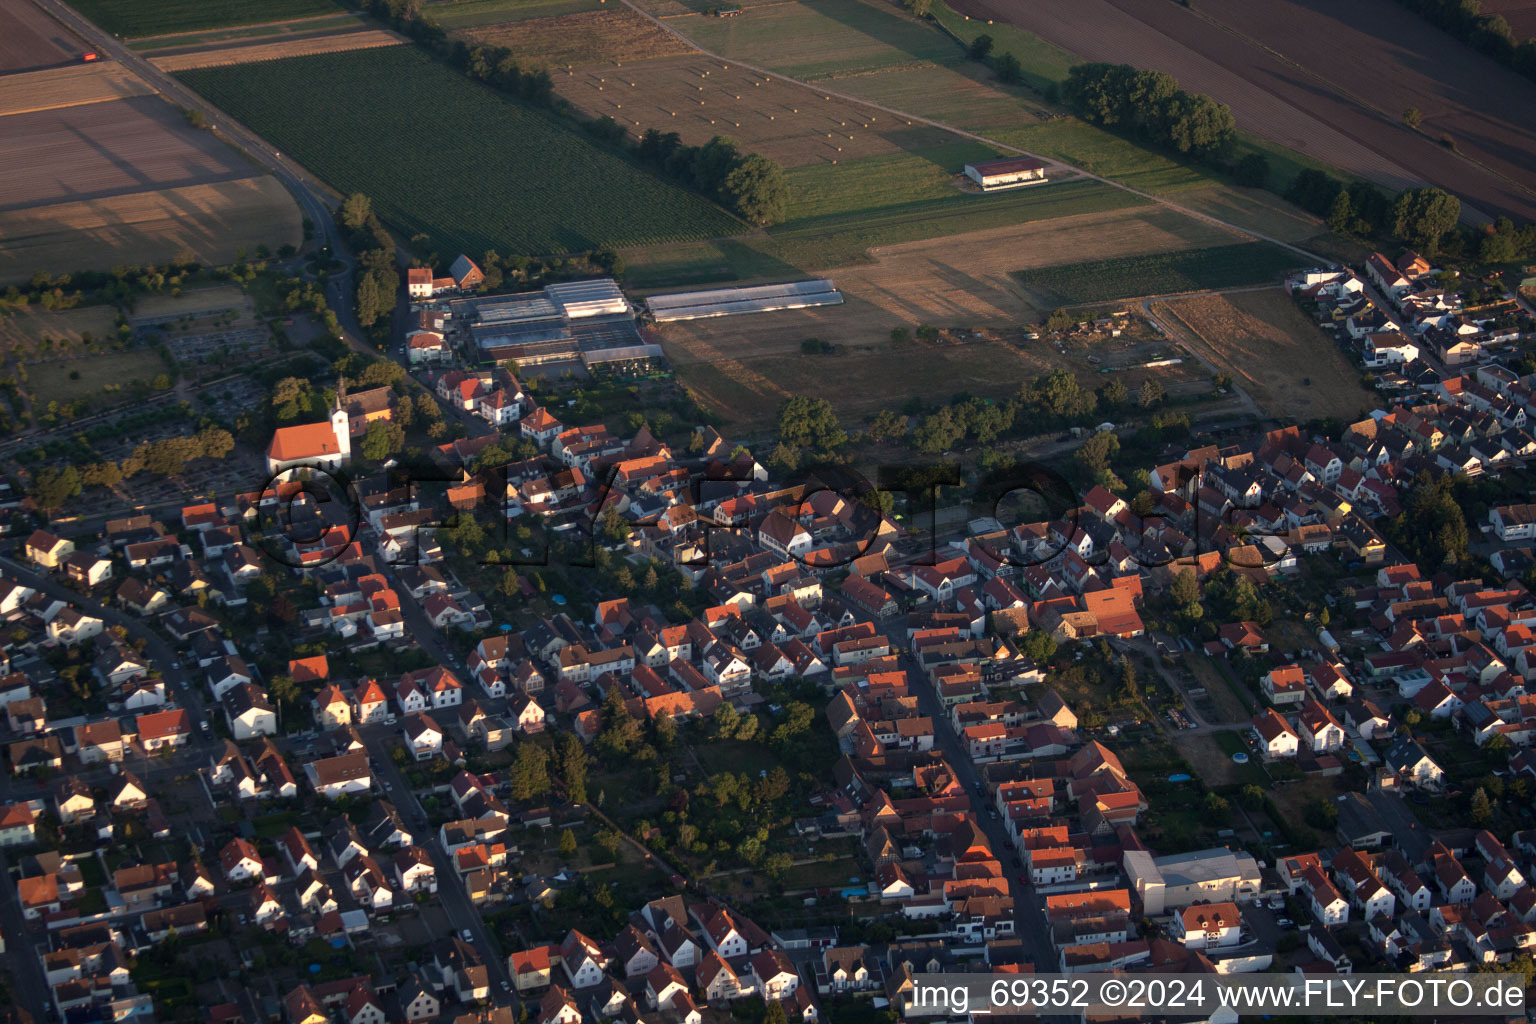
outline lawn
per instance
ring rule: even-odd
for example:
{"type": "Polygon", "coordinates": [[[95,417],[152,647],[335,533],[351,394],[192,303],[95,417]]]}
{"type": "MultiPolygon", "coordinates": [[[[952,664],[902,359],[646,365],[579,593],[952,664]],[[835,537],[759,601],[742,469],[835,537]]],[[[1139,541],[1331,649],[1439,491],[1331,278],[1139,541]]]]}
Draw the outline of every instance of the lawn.
{"type": "Polygon", "coordinates": [[[158,353],[151,349],[137,349],[66,360],[29,364],[27,381],[24,386],[41,412],[52,401],[65,403],[84,398],[97,400],[98,404],[107,405],[128,397],[127,390],[137,383],[146,386],[158,375],[167,373],[167,366],[158,353]],[[117,399],[109,398],[105,390],[109,386],[120,393],[117,399]]]}
{"type": "Polygon", "coordinates": [[[741,222],[697,196],[660,179],[578,133],[570,124],[474,83],[412,47],[399,46],[184,72],[180,78],[295,158],[343,193],[366,193],[383,219],[406,238],[424,232],[438,252],[479,254],[488,249],[524,254],[547,254],[726,235],[745,230],[741,222]],[[399,134],[409,124],[409,139],[399,134]]]}
{"type": "Polygon", "coordinates": [[[1061,305],[1079,305],[1124,298],[1230,288],[1274,282],[1283,272],[1296,266],[1299,258],[1292,253],[1270,243],[1254,242],[1053,266],[1015,273],[1021,284],[1041,296],[1046,302],[1061,305]]]}
{"type": "Polygon", "coordinates": [[[329,0],[152,0],[70,0],[71,6],[109,32],[127,38],[239,26],[338,13],[340,5],[329,0]]]}
{"type": "Polygon", "coordinates": [[[789,211],[794,221],[934,199],[948,200],[963,199],[975,205],[975,198],[958,193],[950,181],[968,163],[993,159],[998,152],[980,143],[957,141],[914,152],[870,157],[839,164],[814,164],[793,168],[787,172],[790,194],[789,211]]]}

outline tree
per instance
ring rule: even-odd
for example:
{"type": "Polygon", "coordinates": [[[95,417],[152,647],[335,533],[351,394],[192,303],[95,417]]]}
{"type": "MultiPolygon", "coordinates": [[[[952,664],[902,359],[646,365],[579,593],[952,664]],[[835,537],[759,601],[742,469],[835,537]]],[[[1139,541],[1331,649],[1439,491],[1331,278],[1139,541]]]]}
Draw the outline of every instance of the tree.
{"type": "Polygon", "coordinates": [[[932,7],[932,0],[904,0],[904,4],[909,11],[919,18],[925,18],[930,14],[932,7]]]}
{"type": "Polygon", "coordinates": [[[712,718],[716,737],[722,739],[731,739],[735,737],[739,726],[741,716],[734,706],[727,702],[723,702],[717,706],[712,718]]]}
{"type": "Polygon", "coordinates": [[[577,852],[578,844],[573,830],[565,827],[562,831],[558,844],[558,851],[562,857],[571,857],[577,852]]]}
{"type": "Polygon", "coordinates": [[[1174,577],[1170,586],[1170,597],[1179,605],[1186,606],[1199,600],[1199,584],[1192,570],[1187,568],[1178,572],[1174,577]]]}
{"type": "Polygon", "coordinates": [[[628,754],[638,746],[642,738],[640,722],[630,714],[625,704],[622,690],[617,686],[611,686],[606,694],[602,708],[602,728],[597,740],[598,747],[610,755],[628,754]]]}
{"type": "Polygon", "coordinates": [[[588,756],[580,740],[570,733],[561,733],[557,746],[557,769],[566,787],[567,797],[572,804],[581,804],[587,801],[586,783],[588,764],[588,756]]]}
{"type": "Polygon", "coordinates": [[[1352,207],[1349,192],[1345,189],[1341,188],[1330,204],[1325,219],[1326,227],[1335,234],[1348,235],[1354,233],[1357,221],[1352,207]]]}
{"type": "Polygon", "coordinates": [[[82,489],[78,471],[73,465],[67,465],[62,468],[47,466],[37,471],[33,480],[33,495],[42,509],[58,509],[69,499],[78,495],[82,489]]]}
{"type": "Polygon", "coordinates": [[[534,742],[524,741],[519,747],[510,777],[511,793],[515,800],[523,801],[535,799],[548,793],[550,789],[550,779],[548,773],[548,756],[544,748],[534,742]]]}
{"type": "Polygon", "coordinates": [[[1057,308],[1050,313],[1045,324],[1047,330],[1057,332],[1069,330],[1075,325],[1076,319],[1073,314],[1063,308],[1057,308]]]}
{"type": "Polygon", "coordinates": [[[1129,396],[1128,391],[1124,384],[1118,380],[1111,380],[1100,390],[1100,399],[1103,404],[1112,408],[1121,406],[1127,401],[1129,396]]]}
{"type": "Polygon", "coordinates": [[[1023,80],[1023,68],[1017,57],[1010,52],[1006,52],[993,59],[992,66],[998,80],[1006,84],[1020,84],[1023,80]]]}
{"type": "Polygon", "coordinates": [[[1143,409],[1150,409],[1158,405],[1163,401],[1165,394],[1163,386],[1155,379],[1149,378],[1142,385],[1138,392],[1138,405],[1143,409]]]}
{"type": "Polygon", "coordinates": [[[340,209],[340,218],[343,226],[352,231],[357,231],[368,225],[372,217],[371,200],[365,195],[361,193],[353,193],[346,198],[340,209]]]}
{"type": "Polygon", "coordinates": [[[399,425],[383,420],[376,420],[368,425],[360,445],[361,455],[372,461],[384,461],[400,453],[404,445],[404,431],[399,425]]]}
{"type": "Polygon", "coordinates": [[[991,53],[994,46],[994,41],[990,35],[983,33],[975,38],[967,49],[971,60],[984,61],[991,53]]]}
{"type": "Polygon", "coordinates": [[[617,859],[623,840],[621,834],[612,828],[605,828],[598,833],[596,840],[597,845],[602,849],[609,860],[613,861],[617,859]]]}
{"type": "Polygon", "coordinates": [[[783,1005],[779,1000],[770,998],[766,1001],[764,1013],[759,1024],[788,1024],[788,1018],[783,1005]]]}
{"type": "Polygon", "coordinates": [[[1114,433],[1107,431],[1099,431],[1089,437],[1077,451],[1074,456],[1078,464],[1091,475],[1108,467],[1109,461],[1120,449],[1119,439],[1114,433]]]}
{"type": "Polygon", "coordinates": [[[1048,631],[1038,629],[1033,629],[1025,634],[1019,645],[1021,653],[1038,665],[1042,665],[1048,662],[1056,655],[1058,644],[1048,631]]]}
{"type": "Polygon", "coordinates": [[[722,197],[735,212],[749,222],[762,225],[774,224],[784,218],[788,200],[788,189],[782,166],[758,154],[748,156],[726,176],[720,190],[722,197]]]}
{"type": "Polygon", "coordinates": [[[1472,796],[1469,807],[1469,815],[1473,824],[1480,826],[1486,825],[1492,818],[1493,810],[1491,800],[1487,792],[1483,787],[1479,787],[1472,796]]]}
{"type": "Polygon", "coordinates": [[[1233,170],[1234,181],[1240,186],[1256,188],[1264,188],[1268,183],[1270,172],[1269,160],[1263,154],[1255,152],[1247,154],[1238,161],[1233,170]]]}
{"type": "Polygon", "coordinates": [[[781,443],[803,449],[810,448],[828,451],[841,447],[847,440],[847,435],[838,425],[831,403],[826,399],[813,399],[806,396],[791,396],[781,407],[778,420],[778,432],[781,443]]]}
{"type": "Polygon", "coordinates": [[[1438,187],[1404,190],[1392,206],[1391,216],[1392,230],[1395,237],[1415,247],[1433,251],[1442,236],[1455,228],[1460,216],[1460,200],[1438,187]]]}
{"type": "Polygon", "coordinates": [[[1420,125],[1422,121],[1422,115],[1420,111],[1417,107],[1409,106],[1403,111],[1402,118],[1404,124],[1413,129],[1417,129],[1420,125]]]}
{"type": "Polygon", "coordinates": [[[897,440],[907,432],[907,420],[905,416],[889,410],[882,410],[873,416],[867,428],[867,434],[875,441],[897,440]]]}
{"type": "Polygon", "coordinates": [[[281,674],[271,677],[269,691],[273,699],[285,705],[293,705],[299,698],[300,693],[299,688],[292,676],[287,674],[281,674]]]}
{"type": "Polygon", "coordinates": [[[1035,379],[1029,387],[1026,397],[1044,413],[1050,416],[1062,418],[1074,418],[1092,413],[1098,402],[1094,394],[1081,388],[1072,372],[1065,369],[1057,369],[1035,379]]]}
{"type": "Polygon", "coordinates": [[[1222,819],[1230,812],[1230,804],[1226,799],[1213,791],[1206,794],[1202,806],[1207,815],[1214,819],[1222,819]]]}

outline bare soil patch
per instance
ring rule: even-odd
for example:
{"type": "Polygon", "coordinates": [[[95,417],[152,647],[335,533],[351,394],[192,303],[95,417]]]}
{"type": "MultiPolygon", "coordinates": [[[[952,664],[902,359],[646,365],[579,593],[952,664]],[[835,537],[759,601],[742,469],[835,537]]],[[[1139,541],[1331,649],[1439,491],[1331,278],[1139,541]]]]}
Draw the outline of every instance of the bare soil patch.
{"type": "Polygon", "coordinates": [[[301,241],[301,215],[290,194],[270,175],[0,212],[0,282],[23,280],[39,269],[62,272],[84,269],[108,269],[117,264],[168,261],[186,249],[205,262],[229,262],[239,247],[295,245],[301,241]]]}
{"type": "Polygon", "coordinates": [[[1070,5],[1014,0],[954,0],[956,9],[971,16],[1004,19],[1090,60],[1122,61],[1171,73],[1188,89],[1209,94],[1230,105],[1241,127],[1353,174],[1395,188],[1431,182],[1461,193],[1473,213],[1536,218],[1536,85],[1493,63],[1388,0],[1363,0],[1343,6],[1322,0],[1280,0],[1259,4],[1233,0],[1209,0],[1190,9],[1162,0],[1076,0],[1070,5]],[[1401,111],[1413,104],[1425,115],[1426,134],[1413,133],[1400,123],[1401,111]],[[1485,170],[1435,141],[1444,130],[1464,152],[1491,167],[1485,170]]]}
{"type": "Polygon", "coordinates": [[[317,54],[334,53],[396,45],[405,41],[399,36],[383,29],[362,29],[273,42],[240,43],[188,52],[167,54],[151,58],[151,62],[161,70],[173,73],[193,69],[273,60],[317,54]]]}
{"type": "Polygon", "coordinates": [[[1193,364],[1150,370],[1142,364],[1175,353],[1166,340],[1138,321],[1118,339],[1105,334],[1068,341],[1061,352],[1045,339],[1026,339],[1025,330],[1045,316],[1009,274],[1022,266],[1204,245],[1230,240],[1231,234],[1158,208],[1137,208],[968,233],[948,238],[872,249],[873,263],[829,272],[846,299],[840,306],[662,325],[650,330],[699,402],[747,430],[770,426],[781,402],[792,393],[828,398],[850,423],[880,408],[897,408],[913,394],[930,399],[962,391],[996,397],[1013,393],[1024,382],[1059,366],[1071,369],[1086,386],[1098,387],[1106,369],[1133,390],[1152,375],[1173,393],[1211,390],[1202,368],[1193,364]],[[910,336],[916,325],[926,323],[946,330],[940,342],[923,343],[910,336]],[[806,356],[799,349],[807,337],[833,344],[835,356],[806,356]],[[900,327],[910,332],[906,341],[892,341],[891,330],[900,327]]]}
{"type": "Polygon", "coordinates": [[[82,52],[91,48],[30,0],[0,0],[0,24],[5,28],[0,34],[0,72],[30,71],[78,61],[82,52]]]}
{"type": "Polygon", "coordinates": [[[146,96],[8,116],[0,124],[0,210],[13,210],[41,204],[96,199],[159,188],[174,188],[251,176],[253,167],[212,133],[193,130],[174,107],[156,98],[146,96]]]}
{"type": "Polygon", "coordinates": [[[148,85],[115,61],[93,63],[31,72],[6,77],[4,90],[0,90],[0,117],[148,95],[152,92],[148,85]]]}
{"type": "Polygon", "coordinates": [[[465,29],[453,34],[468,41],[508,47],[518,62],[552,69],[591,64],[642,61],[691,53],[691,47],[633,10],[618,6],[611,10],[577,12],[553,17],[520,20],[465,29]]]}
{"type": "Polygon", "coordinates": [[[686,144],[698,145],[717,135],[730,135],[747,151],[758,152],[787,166],[850,161],[862,157],[916,151],[955,140],[949,132],[900,120],[862,104],[841,100],[808,87],[789,83],[695,54],[623,65],[578,67],[553,73],[556,93],[590,116],[610,115],[637,137],[649,129],[678,133],[686,144]]]}
{"type": "Polygon", "coordinates": [[[1223,370],[1269,414],[1292,422],[1327,417],[1353,418],[1374,404],[1374,396],[1359,384],[1359,372],[1336,347],[1292,302],[1280,288],[1184,298],[1154,305],[1153,310],[1189,349],[1223,370]]]}

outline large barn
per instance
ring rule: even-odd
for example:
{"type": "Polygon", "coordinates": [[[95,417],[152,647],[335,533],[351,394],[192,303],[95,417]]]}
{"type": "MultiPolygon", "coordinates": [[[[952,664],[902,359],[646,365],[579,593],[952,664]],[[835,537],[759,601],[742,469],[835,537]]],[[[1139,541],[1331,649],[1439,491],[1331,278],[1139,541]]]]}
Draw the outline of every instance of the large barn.
{"type": "Polygon", "coordinates": [[[585,359],[586,354],[606,349],[627,349],[645,344],[634,323],[634,311],[612,278],[552,284],[537,292],[461,299],[449,304],[456,321],[468,324],[469,339],[484,361],[516,360],[523,366],[585,359]]]}
{"type": "Polygon", "coordinates": [[[964,165],[964,173],[984,191],[990,191],[1046,182],[1045,164],[1037,159],[1026,157],[1011,157],[964,165]]]}

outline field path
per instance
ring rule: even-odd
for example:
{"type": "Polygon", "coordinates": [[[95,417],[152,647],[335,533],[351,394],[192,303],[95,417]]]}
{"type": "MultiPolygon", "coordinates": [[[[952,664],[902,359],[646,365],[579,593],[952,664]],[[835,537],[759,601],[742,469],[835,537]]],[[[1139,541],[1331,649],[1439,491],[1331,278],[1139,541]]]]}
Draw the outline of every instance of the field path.
{"type": "Polygon", "coordinates": [[[813,85],[757,65],[724,56],[700,47],[691,39],[640,7],[632,0],[621,0],[624,4],[663,30],[675,36],[705,56],[819,93],[866,106],[912,122],[942,129],[962,138],[983,144],[1003,152],[1032,157],[1052,166],[1127,192],[1196,220],[1222,228],[1242,238],[1268,242],[1320,264],[1330,265],[1333,261],[1287,241],[1245,228],[1219,218],[1181,205],[1165,197],[1146,192],[1090,172],[1082,168],[1042,155],[942,122],[874,102],[818,84],[813,85]]]}

